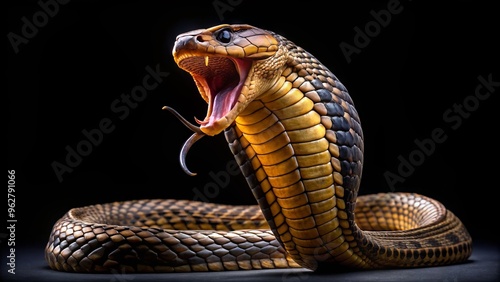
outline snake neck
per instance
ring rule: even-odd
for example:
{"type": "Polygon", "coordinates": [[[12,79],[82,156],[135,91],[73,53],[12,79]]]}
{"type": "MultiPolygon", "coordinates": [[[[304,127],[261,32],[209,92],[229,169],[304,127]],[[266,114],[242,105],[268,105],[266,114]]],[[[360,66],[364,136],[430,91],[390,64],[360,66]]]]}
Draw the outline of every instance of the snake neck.
{"type": "Polygon", "coordinates": [[[362,133],[358,117],[347,92],[338,79],[310,55],[301,60],[293,59],[273,87],[259,99],[252,102],[236,119],[232,139],[237,141],[230,144],[259,204],[272,230],[293,259],[305,267],[316,269],[319,263],[334,261],[344,265],[359,267],[370,263],[357,247],[357,242],[366,240],[354,221],[354,208],[362,169],[363,149],[362,133]]]}

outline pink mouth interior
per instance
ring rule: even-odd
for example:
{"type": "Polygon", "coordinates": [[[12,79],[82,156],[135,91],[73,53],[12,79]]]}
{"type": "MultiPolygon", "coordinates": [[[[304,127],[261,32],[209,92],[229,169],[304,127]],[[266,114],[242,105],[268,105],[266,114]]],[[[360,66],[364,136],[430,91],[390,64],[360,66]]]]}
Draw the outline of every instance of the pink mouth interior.
{"type": "Polygon", "coordinates": [[[183,60],[182,65],[187,71],[191,73],[198,86],[202,88],[204,93],[201,93],[209,103],[207,115],[203,121],[196,119],[196,122],[203,127],[209,127],[228,114],[232,110],[238,99],[249,71],[252,61],[240,59],[221,57],[210,57],[208,66],[205,65],[204,58],[200,57],[194,57],[183,60]]]}

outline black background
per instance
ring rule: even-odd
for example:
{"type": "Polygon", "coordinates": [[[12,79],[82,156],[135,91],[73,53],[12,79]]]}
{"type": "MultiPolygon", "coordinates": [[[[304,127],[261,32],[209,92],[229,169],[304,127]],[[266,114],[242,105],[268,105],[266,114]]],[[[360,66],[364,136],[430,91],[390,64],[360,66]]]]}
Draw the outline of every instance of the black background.
{"type": "MultiPolygon", "coordinates": [[[[354,46],[355,27],[363,28],[375,19],[369,11],[387,9],[388,1],[325,4],[315,1],[296,3],[285,1],[179,1],[72,1],[59,7],[59,11],[25,44],[20,44],[17,55],[6,36],[8,107],[6,146],[8,169],[16,171],[16,246],[44,245],[55,221],[71,208],[104,202],[150,198],[195,199],[194,188],[207,195],[203,188],[214,179],[209,174],[227,173],[226,165],[233,160],[223,136],[205,137],[192,147],[187,160],[189,168],[198,173],[196,177],[186,176],[179,166],[178,157],[181,146],[191,133],[169,113],[160,109],[165,105],[173,106],[190,121],[205,117],[206,105],[199,95],[190,76],[179,69],[172,60],[171,51],[176,34],[223,23],[247,23],[278,32],[313,54],[334,72],[350,92],[361,118],[365,137],[365,162],[360,194],[392,191],[383,175],[388,171],[397,173],[400,155],[405,158],[419,149],[414,141],[430,138],[434,129],[441,128],[448,137],[407,176],[395,186],[395,191],[412,191],[438,199],[463,220],[475,240],[497,242],[492,228],[497,222],[497,201],[494,194],[497,189],[497,140],[493,133],[498,130],[494,116],[498,100],[496,91],[476,105],[455,129],[442,117],[446,111],[466,101],[472,101],[480,76],[500,82],[498,67],[498,27],[493,24],[496,15],[493,6],[475,1],[457,1],[439,5],[410,1],[400,1],[401,13],[393,14],[387,25],[381,28],[349,63],[339,47],[343,42],[354,46]],[[111,119],[115,127],[93,151],[59,181],[52,167],[54,161],[65,165],[66,145],[75,148],[85,137],[81,131],[96,129],[103,118],[111,119]],[[148,65],[170,74],[122,120],[111,108],[112,102],[142,83],[148,65]],[[230,9],[217,12],[213,4],[228,3],[230,9]]],[[[232,174],[229,185],[209,193],[211,203],[253,204],[254,200],[241,175],[232,174]]],[[[22,35],[23,16],[29,19],[42,8],[35,2],[9,1],[7,8],[7,31],[22,35]]]]}

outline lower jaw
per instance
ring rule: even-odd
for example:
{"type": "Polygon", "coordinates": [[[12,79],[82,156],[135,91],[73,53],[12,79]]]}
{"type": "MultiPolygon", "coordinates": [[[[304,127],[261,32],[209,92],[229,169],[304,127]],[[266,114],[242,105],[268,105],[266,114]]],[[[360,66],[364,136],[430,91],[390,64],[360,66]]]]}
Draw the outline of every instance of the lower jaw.
{"type": "Polygon", "coordinates": [[[200,126],[200,130],[207,135],[212,136],[214,136],[220,133],[224,130],[230,125],[227,119],[223,118],[208,125],[204,125],[200,126]]]}

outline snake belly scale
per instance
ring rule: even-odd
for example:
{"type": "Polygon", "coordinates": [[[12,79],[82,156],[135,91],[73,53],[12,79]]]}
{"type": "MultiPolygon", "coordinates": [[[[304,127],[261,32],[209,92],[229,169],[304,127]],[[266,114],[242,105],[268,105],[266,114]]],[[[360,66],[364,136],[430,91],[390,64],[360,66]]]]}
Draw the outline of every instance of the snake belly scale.
{"type": "Polygon", "coordinates": [[[313,270],[328,269],[369,269],[422,267],[461,263],[468,259],[472,251],[472,239],[461,221],[438,201],[416,193],[384,193],[358,196],[363,160],[363,134],[360,119],[348,91],[331,71],[305,50],[274,32],[243,24],[217,26],[183,33],[177,37],[173,50],[174,61],[192,76],[201,96],[208,104],[207,116],[202,120],[195,119],[199,127],[190,124],[171,108],[166,107],[194,131],[181,151],[181,163],[184,170],[190,173],[185,164],[185,157],[192,144],[205,135],[211,136],[224,132],[230,149],[259,205],[241,206],[220,205],[184,200],[163,199],[137,200],[100,204],[72,209],[54,224],[44,255],[51,269],[72,272],[181,272],[303,267],[313,270]]]}

